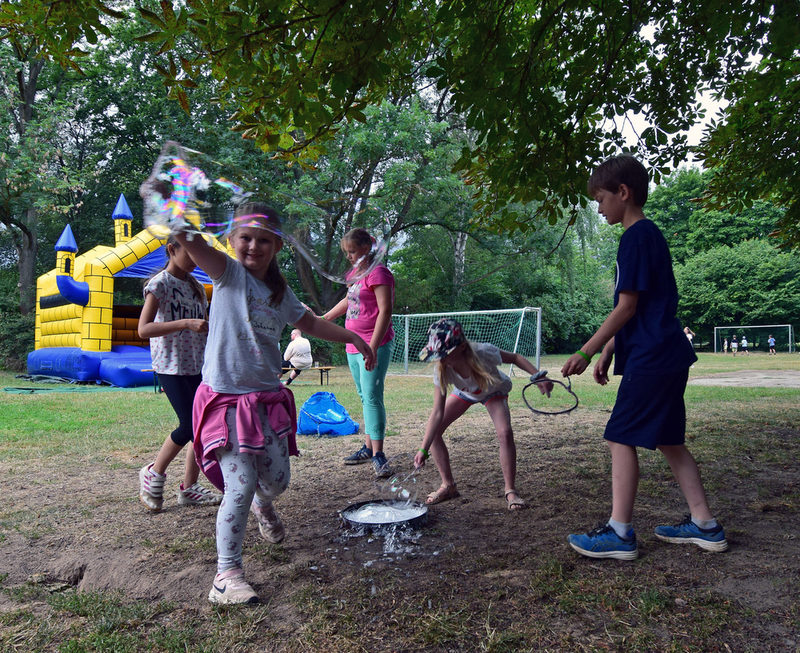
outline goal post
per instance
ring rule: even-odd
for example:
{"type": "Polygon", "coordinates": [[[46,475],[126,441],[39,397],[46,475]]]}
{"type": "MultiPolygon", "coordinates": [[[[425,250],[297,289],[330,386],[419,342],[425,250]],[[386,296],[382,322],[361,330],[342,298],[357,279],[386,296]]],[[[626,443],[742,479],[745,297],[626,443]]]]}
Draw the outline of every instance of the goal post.
{"type": "MultiPolygon", "coordinates": [[[[541,335],[541,307],[524,307],[515,309],[406,314],[397,314],[392,316],[392,322],[395,333],[395,342],[392,360],[392,370],[406,373],[423,370],[429,363],[420,362],[417,355],[427,342],[427,331],[432,323],[443,318],[453,318],[460,322],[468,340],[480,342],[488,342],[503,350],[521,354],[532,361],[538,369],[540,361],[541,335]]],[[[509,373],[511,375],[513,366],[509,366],[509,373]]]]}
{"type": "Polygon", "coordinates": [[[728,351],[730,351],[731,336],[736,335],[741,350],[741,341],[743,336],[747,338],[749,351],[769,352],[768,339],[770,335],[775,338],[775,352],[786,352],[791,353],[795,351],[794,330],[792,324],[778,324],[774,325],[742,325],[714,327],[714,352],[724,352],[724,340],[728,340],[728,351]]]}

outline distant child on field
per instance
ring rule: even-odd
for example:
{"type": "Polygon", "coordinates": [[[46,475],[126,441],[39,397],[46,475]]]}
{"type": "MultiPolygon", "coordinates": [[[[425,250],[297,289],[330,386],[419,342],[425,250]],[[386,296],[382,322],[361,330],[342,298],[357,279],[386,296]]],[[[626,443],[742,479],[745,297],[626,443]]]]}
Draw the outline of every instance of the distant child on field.
{"type": "Polygon", "coordinates": [[[728,345],[728,341],[727,337],[726,337],[723,342],[723,353],[727,353],[729,344],[728,345]]]}
{"type": "Polygon", "coordinates": [[[769,348],[768,355],[772,354],[776,354],[775,346],[776,342],[775,338],[770,334],[768,338],[768,346],[769,348]]]}
{"type": "Polygon", "coordinates": [[[724,551],[728,547],[723,528],[710,512],[697,464],[685,445],[685,406],[683,397],[690,367],[697,359],[676,317],[678,297],[668,246],[661,232],[643,213],[648,191],[648,173],[640,162],[628,154],[607,159],[590,176],[587,192],[598,202],[598,210],[610,225],[622,224],[624,232],[619,243],[614,308],[595,334],[563,366],[562,375],[581,374],[588,366],[593,355],[603,349],[594,369],[594,379],[603,386],[608,382],[608,372],[613,356],[616,374],[622,374],[616,402],[604,434],[611,452],[612,512],[607,523],[587,533],[568,535],[569,545],[585,557],[632,560],[638,556],[638,545],[632,522],[633,508],[639,477],[637,447],[661,450],[688,503],[690,513],[683,522],[672,526],[658,526],[655,530],[656,538],[673,543],[693,543],[708,551],[724,551]]]}
{"type": "Polygon", "coordinates": [[[743,335],[741,342],[741,348],[743,353],[748,354],[749,354],[749,344],[747,338],[743,335]]]}
{"type": "MultiPolygon", "coordinates": [[[[201,284],[190,274],[196,267],[186,250],[173,237],[166,243],[167,266],[148,281],[143,290],[145,301],[138,324],[139,337],[150,340],[152,363],[160,384],[179,420],[179,425],[164,442],[154,462],[144,466],[139,472],[139,499],[152,512],[161,511],[163,504],[163,493],[167,467],[186,444],[192,441],[192,409],[195,392],[201,381],[201,371],[208,327],[207,317],[207,297],[201,284]]],[[[177,492],[179,505],[218,505],[222,495],[213,493],[198,483],[199,470],[192,447],[186,449],[184,479],[177,492]]]]}
{"type": "Polygon", "coordinates": [[[736,356],[738,349],[739,344],[736,335],[733,335],[730,344],[732,353],[734,357],[736,356]]]}
{"type": "Polygon", "coordinates": [[[278,268],[277,255],[283,244],[278,214],[262,203],[252,202],[238,206],[229,238],[236,260],[207,244],[203,237],[176,236],[194,260],[213,280],[214,292],[205,362],[194,406],[195,449],[204,472],[218,487],[224,482],[224,496],[218,512],[216,532],[218,569],[208,599],[217,604],[256,602],[259,598],[243,577],[242,545],[250,509],[256,515],[261,535],[272,544],[285,539],[284,527],[272,503],[288,487],[290,476],[289,455],[298,455],[295,439],[296,411],[292,392],[279,381],[282,358],[279,346],[280,335],[287,323],[321,339],[352,344],[364,357],[367,369],[374,367],[374,356],[368,345],[358,335],[314,316],[295,296],[278,268]]]}
{"type": "MultiPolygon", "coordinates": [[[[516,464],[516,449],[510,419],[508,394],[512,387],[511,379],[498,368],[503,363],[512,363],[534,376],[539,372],[524,356],[502,350],[489,343],[469,342],[464,335],[462,327],[456,320],[444,318],[432,324],[428,331],[428,342],[418,356],[422,361],[436,361],[434,373],[434,401],[421,446],[415,458],[415,467],[422,467],[430,452],[441,476],[442,485],[427,497],[426,504],[435,504],[459,496],[450,466],[449,453],[443,439],[444,431],[474,404],[481,403],[485,406],[495,426],[500,448],[500,461],[504,479],[504,493],[508,510],[521,510],[526,505],[515,488],[516,464]],[[448,389],[454,385],[452,393],[448,395],[448,389]]],[[[549,395],[553,387],[552,381],[538,383],[540,392],[549,395]]]]}

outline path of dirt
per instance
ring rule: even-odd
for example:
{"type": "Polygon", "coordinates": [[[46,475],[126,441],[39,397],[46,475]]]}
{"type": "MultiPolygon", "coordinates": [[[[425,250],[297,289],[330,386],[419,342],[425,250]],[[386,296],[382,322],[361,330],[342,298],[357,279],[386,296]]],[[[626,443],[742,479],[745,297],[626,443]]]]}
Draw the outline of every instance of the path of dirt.
{"type": "Polygon", "coordinates": [[[782,370],[784,371],[756,370],[757,371],[723,373],[691,378],[688,385],[750,387],[777,387],[800,388],[800,371],[782,370]]]}
{"type": "MultiPolygon", "coordinates": [[[[508,561],[502,582],[525,589],[547,555],[570,567],[584,563],[566,545],[565,534],[593,525],[609,508],[606,483],[597,494],[598,479],[607,479],[607,461],[600,440],[607,413],[589,410],[551,418],[533,418],[523,409],[512,412],[518,451],[518,487],[530,507],[514,515],[505,509],[495,436],[485,411],[471,411],[450,428],[448,440],[462,497],[431,508],[428,524],[411,539],[390,542],[378,537],[354,536],[343,528],[337,512],[352,503],[377,496],[370,465],[344,466],[340,461],[357,446],[361,436],[326,439],[300,438],[303,456],[293,460],[291,486],[276,504],[289,532],[284,543],[276,548],[262,541],[251,518],[244,544],[247,578],[262,596],[269,596],[290,623],[302,617],[289,599],[294,583],[313,583],[322,590],[353,583],[360,587],[377,574],[391,575],[399,598],[440,578],[462,585],[463,595],[482,591],[481,559],[508,561]]],[[[127,598],[169,599],[204,614],[211,613],[206,598],[215,570],[215,508],[179,508],[174,496],[177,478],[167,480],[170,491],[163,513],[150,514],[137,502],[137,471],[146,460],[121,449],[98,466],[77,460],[54,468],[50,462],[36,468],[0,462],[5,505],[18,526],[1,530],[0,571],[8,575],[3,584],[10,587],[31,581],[75,586],[84,590],[122,590],[127,598]]],[[[715,506],[728,529],[731,551],[714,556],[663,545],[651,535],[654,525],[680,517],[684,509],[679,492],[671,481],[651,477],[636,502],[642,561],[636,573],[660,573],[683,586],[705,588],[751,607],[757,614],[774,611],[785,614],[797,609],[800,548],[796,507],[792,502],[800,486],[798,460],[777,462],[749,469],[744,477],[721,469],[704,469],[714,491],[715,506]]],[[[426,416],[416,416],[401,424],[395,417],[392,424],[401,434],[387,439],[387,452],[415,451],[426,416]]],[[[420,495],[438,486],[438,475],[432,465],[419,476],[420,495]]],[[[772,435],[795,443],[800,434],[796,427],[772,435]]],[[[5,593],[0,593],[0,612],[19,608],[5,593]]],[[[796,633],[779,632],[780,641],[799,644],[796,633]]],[[[800,374],[781,374],[799,382],[800,374]]]]}

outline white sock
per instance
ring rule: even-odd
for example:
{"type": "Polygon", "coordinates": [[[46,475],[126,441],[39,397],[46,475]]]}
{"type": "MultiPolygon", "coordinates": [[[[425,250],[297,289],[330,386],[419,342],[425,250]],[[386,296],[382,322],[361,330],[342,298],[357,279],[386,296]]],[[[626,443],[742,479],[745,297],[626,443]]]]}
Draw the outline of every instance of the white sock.
{"type": "Polygon", "coordinates": [[[625,523],[619,522],[613,519],[609,519],[607,523],[616,533],[619,537],[625,539],[629,539],[631,531],[633,530],[632,523],[625,523]]]}
{"type": "Polygon", "coordinates": [[[697,526],[702,529],[708,529],[717,528],[718,524],[716,519],[712,517],[712,519],[708,520],[701,520],[692,516],[691,521],[697,526]]]}

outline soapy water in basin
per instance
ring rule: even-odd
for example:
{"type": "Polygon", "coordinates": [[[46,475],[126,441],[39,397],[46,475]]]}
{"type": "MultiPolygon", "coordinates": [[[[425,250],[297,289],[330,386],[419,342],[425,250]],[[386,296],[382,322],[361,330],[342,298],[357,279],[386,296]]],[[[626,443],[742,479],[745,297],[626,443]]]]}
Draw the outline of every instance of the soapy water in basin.
{"type": "Polygon", "coordinates": [[[394,524],[408,521],[416,518],[426,513],[425,506],[413,504],[399,503],[377,503],[368,503],[346,511],[342,515],[352,523],[375,525],[394,524]]]}

